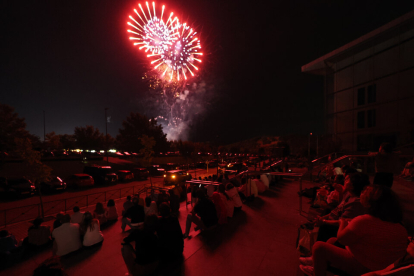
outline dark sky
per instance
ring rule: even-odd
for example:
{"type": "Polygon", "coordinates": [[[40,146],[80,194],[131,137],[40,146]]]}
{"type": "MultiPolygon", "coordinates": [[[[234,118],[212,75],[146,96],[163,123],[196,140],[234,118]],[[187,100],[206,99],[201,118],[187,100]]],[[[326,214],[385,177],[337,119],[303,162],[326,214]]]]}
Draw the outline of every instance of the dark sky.
{"type": "MultiPolygon", "coordinates": [[[[195,140],[231,142],[262,135],[272,135],[315,132],[319,134],[323,132],[323,78],[301,73],[301,66],[361,36],[414,9],[414,1],[383,1],[301,0],[279,1],[188,0],[158,1],[157,5],[164,4],[199,31],[205,55],[200,80],[205,73],[210,84],[214,85],[217,100],[194,124],[195,140]]],[[[76,126],[92,125],[105,132],[104,107],[112,119],[107,131],[115,137],[122,122],[130,112],[146,113],[139,104],[147,88],[142,80],[148,62],[129,40],[126,32],[128,17],[139,2],[135,0],[49,0],[33,1],[5,0],[0,5],[0,51],[1,55],[0,74],[0,102],[13,106],[18,114],[26,119],[27,127],[31,133],[43,137],[43,111],[46,111],[46,132],[54,131],[59,134],[72,134],[76,126]]]]}

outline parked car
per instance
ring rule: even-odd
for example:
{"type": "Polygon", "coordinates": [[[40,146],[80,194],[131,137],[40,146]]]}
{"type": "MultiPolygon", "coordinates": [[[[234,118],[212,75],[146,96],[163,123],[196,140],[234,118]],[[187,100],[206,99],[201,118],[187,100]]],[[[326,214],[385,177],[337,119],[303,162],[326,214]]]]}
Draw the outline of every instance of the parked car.
{"type": "Polygon", "coordinates": [[[83,172],[83,173],[88,174],[92,176],[96,184],[101,184],[99,185],[107,184],[116,183],[118,179],[118,176],[113,172],[111,167],[109,166],[85,166],[83,172]]]}
{"type": "Polygon", "coordinates": [[[15,195],[19,196],[24,195],[29,195],[29,196],[34,194],[36,189],[34,184],[31,181],[21,177],[16,177],[10,178],[0,177],[0,193],[3,195],[15,195]]]}
{"type": "Polygon", "coordinates": [[[75,174],[70,176],[66,179],[67,185],[67,186],[71,188],[86,187],[94,186],[94,182],[95,184],[93,177],[87,174],[75,174]]]}
{"type": "Polygon", "coordinates": [[[188,181],[186,180],[191,180],[192,178],[191,174],[183,170],[170,170],[172,171],[167,171],[164,175],[164,184],[167,185],[175,185],[181,182],[188,181]]]}
{"type": "Polygon", "coordinates": [[[40,188],[42,192],[61,191],[67,190],[66,189],[67,185],[60,177],[56,176],[52,176],[50,180],[49,181],[40,183],[40,188]]]}
{"type": "Polygon", "coordinates": [[[164,175],[165,171],[165,169],[161,167],[159,166],[161,165],[153,165],[149,167],[148,170],[152,177],[153,176],[160,176],[164,175]]]}
{"type": "Polygon", "coordinates": [[[134,180],[134,173],[130,172],[132,171],[124,170],[118,170],[116,174],[117,174],[119,182],[125,182],[134,180]]]}
{"type": "Polygon", "coordinates": [[[147,168],[136,168],[132,169],[132,171],[133,174],[135,179],[140,180],[146,180],[148,178],[149,174],[149,172],[147,168]]]}

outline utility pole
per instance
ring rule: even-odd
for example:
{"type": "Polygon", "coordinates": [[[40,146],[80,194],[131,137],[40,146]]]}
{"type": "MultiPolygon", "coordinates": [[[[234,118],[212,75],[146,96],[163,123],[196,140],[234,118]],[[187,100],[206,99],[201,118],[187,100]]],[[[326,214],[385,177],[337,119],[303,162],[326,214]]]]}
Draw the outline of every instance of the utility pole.
{"type": "Polygon", "coordinates": [[[107,131],[107,125],[108,121],[107,116],[107,110],[110,108],[105,108],[105,125],[106,129],[105,136],[105,141],[106,155],[107,163],[109,163],[108,156],[108,146],[107,131]]]}
{"type": "Polygon", "coordinates": [[[45,111],[43,111],[43,116],[44,130],[44,143],[45,141],[45,135],[46,131],[45,124],[45,111]]]}
{"type": "Polygon", "coordinates": [[[308,157],[310,161],[310,141],[312,134],[311,132],[308,137],[308,157]]]}

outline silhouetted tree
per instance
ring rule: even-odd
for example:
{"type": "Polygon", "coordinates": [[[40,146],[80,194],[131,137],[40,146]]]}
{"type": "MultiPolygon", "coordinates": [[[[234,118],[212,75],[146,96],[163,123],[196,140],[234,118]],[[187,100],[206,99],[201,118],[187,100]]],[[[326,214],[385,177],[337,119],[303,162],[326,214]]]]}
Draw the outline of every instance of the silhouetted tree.
{"type": "Polygon", "coordinates": [[[8,105],[0,103],[0,152],[10,152],[15,150],[16,148],[15,138],[33,138],[25,128],[26,128],[25,118],[19,118],[17,113],[14,110],[14,108],[8,105]]]}
{"type": "Polygon", "coordinates": [[[41,155],[39,151],[33,150],[31,142],[29,138],[15,138],[16,149],[16,153],[18,153],[23,160],[22,168],[22,172],[23,176],[34,183],[36,187],[39,197],[41,209],[41,216],[44,217],[43,204],[42,196],[40,186],[40,182],[45,182],[49,180],[52,169],[46,165],[41,162],[41,155]]]}
{"type": "Polygon", "coordinates": [[[126,151],[139,152],[143,146],[139,140],[143,135],[147,135],[148,137],[152,137],[155,141],[154,152],[164,152],[168,150],[168,143],[166,138],[166,134],[163,133],[162,126],[157,124],[156,120],[152,119],[151,120],[147,117],[138,113],[131,113],[127,119],[123,121],[121,130],[119,128],[119,134],[116,138],[117,148],[126,151]]]}
{"type": "Polygon", "coordinates": [[[93,126],[87,126],[85,127],[75,127],[74,138],[75,138],[77,147],[81,148],[82,149],[104,149],[104,143],[105,139],[104,135],[100,132],[98,128],[94,128],[93,126]]]}

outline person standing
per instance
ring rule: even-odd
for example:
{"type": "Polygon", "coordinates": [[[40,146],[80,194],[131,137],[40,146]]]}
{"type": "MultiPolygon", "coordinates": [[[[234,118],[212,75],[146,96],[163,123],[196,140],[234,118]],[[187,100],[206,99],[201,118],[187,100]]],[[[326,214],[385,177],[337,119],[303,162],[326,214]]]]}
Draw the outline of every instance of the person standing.
{"type": "Polygon", "coordinates": [[[393,175],[395,171],[397,163],[399,162],[397,154],[393,152],[392,145],[389,143],[381,143],[380,147],[378,152],[371,152],[368,154],[375,157],[375,171],[376,173],[374,179],[373,184],[380,185],[384,185],[391,188],[393,183],[393,175]]]}

